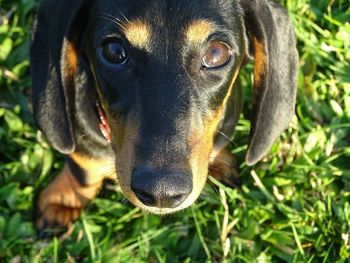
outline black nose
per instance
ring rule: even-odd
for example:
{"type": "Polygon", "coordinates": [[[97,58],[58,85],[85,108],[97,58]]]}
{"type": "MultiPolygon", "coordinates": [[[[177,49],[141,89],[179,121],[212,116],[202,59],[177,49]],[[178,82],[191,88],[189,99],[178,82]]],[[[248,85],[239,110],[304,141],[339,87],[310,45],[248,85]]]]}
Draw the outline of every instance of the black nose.
{"type": "Polygon", "coordinates": [[[192,177],[191,173],[179,173],[163,172],[161,171],[143,168],[136,168],[133,172],[131,179],[131,188],[142,203],[147,206],[163,208],[174,208],[182,204],[192,191],[192,177]]]}

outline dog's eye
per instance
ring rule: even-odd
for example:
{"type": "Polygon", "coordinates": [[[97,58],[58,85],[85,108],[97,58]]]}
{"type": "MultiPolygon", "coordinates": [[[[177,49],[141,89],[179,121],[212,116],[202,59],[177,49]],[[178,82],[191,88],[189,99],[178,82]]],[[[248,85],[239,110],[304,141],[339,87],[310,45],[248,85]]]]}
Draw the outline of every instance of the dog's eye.
{"type": "Polygon", "coordinates": [[[229,48],[227,45],[221,42],[215,42],[210,45],[210,46],[206,51],[204,56],[202,60],[202,65],[203,67],[208,69],[217,68],[226,65],[229,61],[231,56],[229,48]]]}
{"type": "Polygon", "coordinates": [[[122,42],[122,41],[115,39],[114,39],[106,41],[103,45],[102,50],[102,54],[105,59],[112,63],[119,64],[125,64],[128,58],[128,56],[127,51],[122,42]]]}

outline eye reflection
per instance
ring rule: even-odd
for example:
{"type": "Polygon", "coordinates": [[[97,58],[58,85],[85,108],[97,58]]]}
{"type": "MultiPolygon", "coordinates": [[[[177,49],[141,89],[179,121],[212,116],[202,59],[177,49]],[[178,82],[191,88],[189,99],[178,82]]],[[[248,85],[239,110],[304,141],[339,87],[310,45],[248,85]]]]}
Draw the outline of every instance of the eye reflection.
{"type": "Polygon", "coordinates": [[[204,56],[203,57],[202,62],[202,66],[207,69],[216,68],[226,65],[230,59],[231,55],[229,49],[229,47],[225,44],[221,42],[215,42],[210,45],[210,46],[206,51],[204,56]]]}
{"type": "Polygon", "coordinates": [[[115,39],[110,39],[103,43],[102,50],[102,54],[105,59],[111,63],[118,64],[123,64],[127,62],[128,56],[127,51],[123,44],[121,40],[115,39]]]}

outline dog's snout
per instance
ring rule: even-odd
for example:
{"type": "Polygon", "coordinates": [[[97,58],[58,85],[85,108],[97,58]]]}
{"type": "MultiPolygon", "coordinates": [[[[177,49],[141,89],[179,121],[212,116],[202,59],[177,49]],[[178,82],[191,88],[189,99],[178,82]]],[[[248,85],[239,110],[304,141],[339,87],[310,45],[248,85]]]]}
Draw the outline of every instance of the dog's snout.
{"type": "Polygon", "coordinates": [[[147,206],[162,208],[175,208],[182,204],[190,194],[192,191],[193,186],[191,173],[187,172],[180,173],[176,172],[176,173],[157,171],[149,169],[138,168],[133,171],[131,182],[131,189],[142,203],[147,206]]]}

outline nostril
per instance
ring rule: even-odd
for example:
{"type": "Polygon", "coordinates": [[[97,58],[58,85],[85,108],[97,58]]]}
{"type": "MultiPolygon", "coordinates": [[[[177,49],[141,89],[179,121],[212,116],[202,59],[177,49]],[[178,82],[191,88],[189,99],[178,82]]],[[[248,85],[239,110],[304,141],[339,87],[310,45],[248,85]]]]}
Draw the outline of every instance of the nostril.
{"type": "Polygon", "coordinates": [[[187,198],[188,194],[179,194],[171,197],[169,197],[169,202],[168,200],[167,205],[169,208],[173,208],[178,206],[182,203],[183,203],[186,198],[187,198]]]}
{"type": "Polygon", "coordinates": [[[135,194],[139,199],[142,203],[148,206],[155,206],[156,204],[156,199],[152,195],[142,191],[134,190],[133,190],[135,194]]]}

